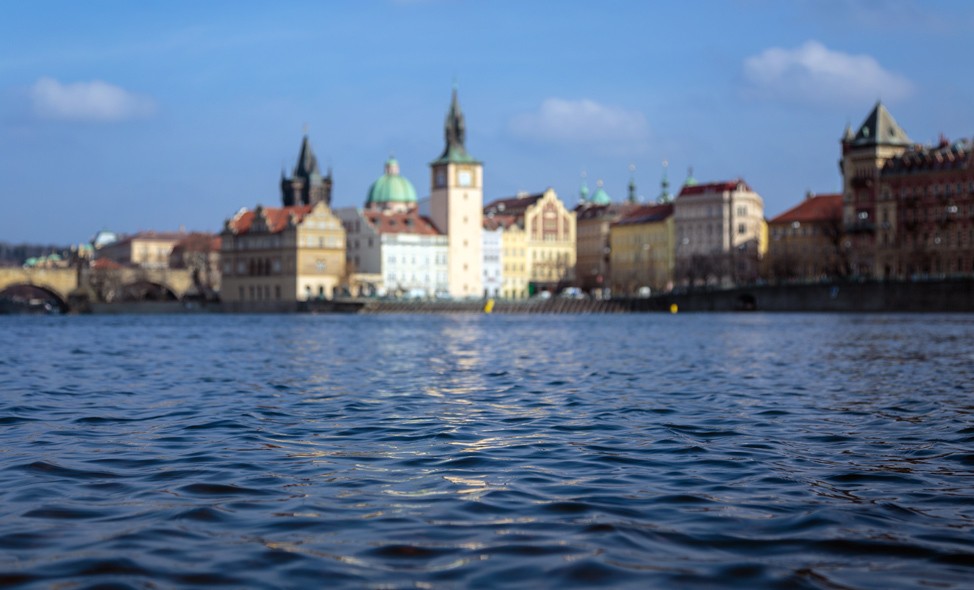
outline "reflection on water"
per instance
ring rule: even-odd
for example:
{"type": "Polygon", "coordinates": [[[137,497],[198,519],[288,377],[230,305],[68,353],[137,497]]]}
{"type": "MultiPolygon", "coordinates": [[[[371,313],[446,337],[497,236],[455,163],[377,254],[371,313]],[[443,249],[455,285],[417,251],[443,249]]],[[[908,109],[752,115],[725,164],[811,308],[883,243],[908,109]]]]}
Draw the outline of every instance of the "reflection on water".
{"type": "Polygon", "coordinates": [[[519,587],[966,588],[974,572],[973,510],[974,373],[973,317],[928,315],[677,315],[607,316],[249,316],[0,318],[0,585],[18,587],[412,587],[519,587]]]}

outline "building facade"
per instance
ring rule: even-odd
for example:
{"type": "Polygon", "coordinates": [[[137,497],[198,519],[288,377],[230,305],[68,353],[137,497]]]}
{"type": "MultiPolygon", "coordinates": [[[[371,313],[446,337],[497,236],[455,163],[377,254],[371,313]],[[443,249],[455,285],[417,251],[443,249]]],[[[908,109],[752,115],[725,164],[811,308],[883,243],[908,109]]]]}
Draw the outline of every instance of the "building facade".
{"type": "Polygon", "coordinates": [[[226,222],[221,237],[222,282],[221,299],[230,309],[289,309],[298,301],[331,298],[341,294],[341,287],[346,279],[345,258],[345,233],[340,220],[322,200],[313,205],[301,205],[276,208],[257,206],[254,210],[243,209],[226,222]]]}
{"type": "Polygon", "coordinates": [[[515,197],[493,201],[484,208],[484,215],[503,227],[502,250],[505,263],[503,274],[506,287],[501,290],[511,293],[513,297],[531,296],[541,291],[556,291],[574,283],[574,273],[576,262],[576,231],[575,212],[567,209],[554,190],[550,188],[540,194],[522,194],[515,197]],[[522,276],[527,280],[526,293],[514,282],[522,276]],[[509,231],[511,239],[504,239],[509,231]]]}
{"type": "Polygon", "coordinates": [[[135,266],[148,269],[164,269],[169,267],[172,250],[178,243],[190,235],[185,232],[166,232],[142,231],[105,244],[96,248],[94,254],[96,259],[107,258],[122,266],[135,266]]]}
{"type": "Polygon", "coordinates": [[[612,224],[610,229],[611,267],[611,288],[613,296],[641,296],[668,291],[673,287],[674,259],[674,206],[670,204],[637,206],[612,224]]]}
{"type": "Polygon", "coordinates": [[[400,174],[398,162],[392,157],[385,162],[384,173],[370,186],[363,209],[345,208],[336,211],[345,226],[347,238],[346,264],[349,269],[351,293],[358,296],[385,296],[419,298],[428,298],[445,295],[448,291],[447,262],[448,248],[447,237],[435,228],[429,218],[419,213],[416,192],[411,182],[400,174]]]}
{"type": "Polygon", "coordinates": [[[700,184],[691,181],[684,185],[674,202],[674,210],[676,283],[685,285],[704,284],[726,285],[751,282],[758,278],[760,261],[767,247],[767,227],[764,218],[763,199],[741,179],[729,181],[700,184]]]}
{"type": "Polygon", "coordinates": [[[848,263],[843,250],[843,198],[841,194],[830,194],[816,195],[809,193],[803,201],[769,221],[769,245],[765,261],[766,275],[771,281],[817,281],[847,274],[848,263]]]}
{"type": "Polygon", "coordinates": [[[843,221],[845,237],[844,244],[849,260],[851,274],[862,277],[882,277],[881,265],[877,261],[877,232],[880,223],[890,223],[888,217],[892,201],[887,199],[883,208],[888,221],[880,221],[879,201],[881,178],[881,172],[888,161],[901,155],[912,146],[912,142],[881,102],[877,103],[855,133],[847,126],[841,142],[842,153],[840,168],[843,178],[843,221]]]}
{"type": "Polygon", "coordinates": [[[430,164],[431,172],[430,212],[432,221],[438,230],[447,236],[448,248],[448,291],[450,296],[456,298],[478,298],[483,296],[483,239],[481,234],[483,225],[483,165],[467,152],[465,145],[466,132],[465,119],[458,102],[457,92],[454,88],[450,107],[445,122],[445,148],[441,155],[430,164]]]}

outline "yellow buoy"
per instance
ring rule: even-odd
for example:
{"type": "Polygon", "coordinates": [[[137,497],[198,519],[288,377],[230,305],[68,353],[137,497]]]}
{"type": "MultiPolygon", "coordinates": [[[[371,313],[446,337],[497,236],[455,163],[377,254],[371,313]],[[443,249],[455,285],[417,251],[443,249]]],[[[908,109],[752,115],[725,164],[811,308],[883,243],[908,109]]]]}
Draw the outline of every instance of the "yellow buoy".
{"type": "Polygon", "coordinates": [[[484,313],[489,314],[491,313],[494,307],[495,303],[494,299],[493,298],[489,299],[488,299],[484,307],[484,313]]]}
{"type": "Polygon", "coordinates": [[[678,305],[674,303],[672,303],[669,308],[670,313],[675,315],[678,311],[678,305]]]}

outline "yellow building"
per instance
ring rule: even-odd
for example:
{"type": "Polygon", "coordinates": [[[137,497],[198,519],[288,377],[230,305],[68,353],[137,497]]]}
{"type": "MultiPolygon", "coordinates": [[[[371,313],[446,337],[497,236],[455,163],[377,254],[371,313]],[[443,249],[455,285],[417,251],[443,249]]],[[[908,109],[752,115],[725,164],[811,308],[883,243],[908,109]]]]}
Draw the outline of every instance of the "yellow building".
{"type": "Polygon", "coordinates": [[[612,294],[616,296],[636,296],[667,291],[672,288],[675,250],[673,204],[638,206],[610,226],[610,265],[612,269],[611,282],[612,294]]]}
{"type": "Polygon", "coordinates": [[[325,203],[320,201],[312,205],[304,205],[275,208],[258,206],[255,210],[243,209],[226,222],[222,237],[221,257],[223,266],[221,299],[229,310],[275,309],[286,310],[294,307],[297,301],[331,298],[338,294],[346,281],[345,241],[346,237],[341,221],[325,203]]]}
{"type": "Polygon", "coordinates": [[[508,299],[528,298],[530,278],[527,260],[527,247],[526,232],[518,223],[518,218],[512,215],[501,215],[485,213],[484,220],[484,228],[488,231],[500,231],[500,289],[499,296],[508,299]]]}
{"type": "Polygon", "coordinates": [[[550,188],[542,193],[532,195],[522,194],[512,198],[496,200],[484,208],[484,215],[489,219],[496,219],[505,224],[505,230],[502,236],[502,295],[519,297],[545,291],[556,291],[570,285],[574,279],[574,271],[576,259],[576,225],[575,212],[567,209],[554,190],[550,188]],[[511,276],[507,277],[507,268],[511,269],[511,276]]]}

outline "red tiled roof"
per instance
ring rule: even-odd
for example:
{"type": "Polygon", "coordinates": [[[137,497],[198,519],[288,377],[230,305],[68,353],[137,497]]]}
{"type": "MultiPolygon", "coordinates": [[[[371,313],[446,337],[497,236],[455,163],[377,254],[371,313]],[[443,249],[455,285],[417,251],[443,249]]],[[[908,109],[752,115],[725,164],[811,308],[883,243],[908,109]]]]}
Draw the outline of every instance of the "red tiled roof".
{"type": "Polygon", "coordinates": [[[747,191],[752,190],[743,179],[736,179],[734,180],[708,183],[688,185],[683,186],[678,196],[705,194],[706,193],[719,193],[727,191],[735,191],[738,185],[743,185],[743,189],[747,191]]]}
{"type": "Polygon", "coordinates": [[[90,263],[90,268],[94,270],[116,270],[122,268],[122,265],[113,260],[109,258],[98,258],[90,263]]]}
{"type": "Polygon", "coordinates": [[[276,208],[272,207],[264,207],[253,210],[245,209],[230,220],[229,225],[231,231],[236,234],[243,234],[248,232],[252,226],[259,209],[266,220],[270,233],[278,233],[287,227],[288,221],[293,215],[296,222],[300,222],[312,209],[312,205],[293,206],[276,208]]]}
{"type": "Polygon", "coordinates": [[[174,252],[177,251],[198,252],[219,251],[221,246],[221,239],[218,235],[202,232],[194,232],[187,235],[173,247],[174,252]]]}
{"type": "Polygon", "coordinates": [[[673,214],[674,208],[672,203],[667,204],[645,205],[639,206],[618,220],[614,225],[631,225],[663,221],[673,214]]]}
{"type": "Polygon", "coordinates": [[[415,210],[404,212],[388,212],[365,210],[362,216],[381,234],[399,234],[440,235],[440,233],[428,218],[422,216],[415,210]]]}
{"type": "Polygon", "coordinates": [[[795,222],[801,222],[805,223],[838,220],[842,218],[842,194],[824,194],[806,198],[801,203],[770,220],[769,224],[789,224],[795,222]]]}

